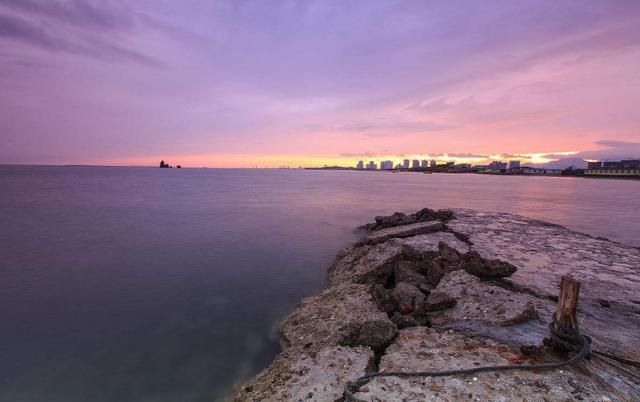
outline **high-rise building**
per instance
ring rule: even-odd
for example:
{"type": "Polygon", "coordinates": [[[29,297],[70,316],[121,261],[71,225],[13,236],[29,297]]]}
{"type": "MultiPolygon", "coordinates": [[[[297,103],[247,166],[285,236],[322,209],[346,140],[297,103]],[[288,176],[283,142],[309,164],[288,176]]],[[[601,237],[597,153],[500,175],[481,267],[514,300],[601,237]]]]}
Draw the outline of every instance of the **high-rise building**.
{"type": "Polygon", "coordinates": [[[370,161],[367,165],[367,170],[376,170],[377,168],[377,166],[375,162],[374,161],[370,161]]]}
{"type": "Polygon", "coordinates": [[[389,170],[393,169],[393,162],[390,160],[385,160],[380,163],[380,169],[385,170],[389,170]]]}
{"type": "Polygon", "coordinates": [[[362,161],[358,161],[357,166],[356,168],[360,170],[364,169],[364,162],[362,161]]]}
{"type": "Polygon", "coordinates": [[[427,168],[428,166],[428,161],[426,160],[422,160],[421,163],[421,168],[427,168]]]}
{"type": "Polygon", "coordinates": [[[502,170],[507,168],[507,163],[505,162],[497,161],[493,161],[488,165],[488,169],[491,170],[502,170]]]}
{"type": "Polygon", "coordinates": [[[511,160],[509,163],[509,169],[511,170],[515,170],[520,168],[521,167],[520,162],[519,160],[511,160]]]}
{"type": "Polygon", "coordinates": [[[432,167],[436,167],[437,165],[437,161],[435,160],[431,160],[430,162],[430,166],[432,167]]]}
{"type": "Polygon", "coordinates": [[[404,159],[406,160],[403,160],[402,168],[407,169],[409,168],[410,161],[408,159],[404,159]]]}
{"type": "Polygon", "coordinates": [[[420,163],[418,159],[412,161],[412,168],[415,169],[416,169],[420,167],[420,163]]]}

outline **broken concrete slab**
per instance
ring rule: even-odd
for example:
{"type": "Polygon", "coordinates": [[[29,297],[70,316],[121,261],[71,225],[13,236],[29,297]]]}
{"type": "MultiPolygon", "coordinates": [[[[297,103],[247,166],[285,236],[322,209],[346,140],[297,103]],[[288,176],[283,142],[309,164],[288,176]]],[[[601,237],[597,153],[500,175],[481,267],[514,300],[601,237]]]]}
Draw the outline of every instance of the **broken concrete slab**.
{"type": "MultiPolygon", "coordinates": [[[[469,375],[432,378],[428,377],[405,378],[393,377],[374,378],[360,388],[355,397],[362,401],[410,400],[427,400],[450,401],[468,400],[495,401],[525,400],[529,401],[602,400],[619,401],[630,400],[638,394],[620,394],[606,384],[584,372],[583,366],[552,371],[516,371],[480,373],[469,375]]],[[[379,372],[396,372],[439,371],[470,368],[489,365],[535,364],[543,362],[523,355],[518,351],[486,338],[470,338],[463,334],[420,327],[413,327],[401,331],[393,344],[388,347],[380,362],[379,372]]]]}
{"type": "Polygon", "coordinates": [[[329,345],[364,346],[369,346],[375,349],[385,347],[396,334],[396,328],[387,315],[378,308],[371,293],[371,285],[344,284],[328,288],[319,294],[303,300],[283,322],[280,329],[281,343],[284,349],[291,348],[316,349],[329,345]]]}
{"type": "Polygon", "coordinates": [[[561,226],[510,214],[481,212],[462,209],[454,211],[457,218],[447,223],[451,229],[466,235],[473,244],[472,248],[484,258],[499,259],[515,266],[519,269],[503,283],[510,284],[514,290],[522,289],[545,298],[554,299],[561,276],[569,274],[582,283],[578,314],[585,332],[594,339],[593,346],[609,353],[624,355],[635,360],[640,360],[640,349],[637,334],[640,329],[640,248],[628,246],[607,240],[572,231],[561,226]],[[599,300],[616,301],[607,306],[599,300]]]}
{"type": "MultiPolygon", "coordinates": [[[[512,292],[500,287],[483,281],[465,271],[460,270],[446,274],[434,291],[456,300],[456,304],[450,308],[435,312],[430,317],[433,325],[442,327],[449,325],[468,330],[480,335],[494,337],[504,342],[524,344],[534,344],[548,334],[548,324],[555,307],[553,301],[537,298],[528,294],[512,292]],[[508,330],[497,328],[517,326],[508,330]],[[518,329],[517,324],[526,324],[518,329]]],[[[428,301],[432,300],[430,295],[428,301]]]]}
{"type": "Polygon", "coordinates": [[[438,221],[433,221],[429,222],[421,222],[387,228],[378,230],[366,235],[366,237],[357,244],[362,245],[366,244],[371,245],[381,243],[393,238],[403,238],[410,237],[422,234],[427,234],[442,231],[445,229],[445,225],[438,221]]]}
{"type": "Polygon", "coordinates": [[[373,368],[374,360],[374,353],[370,348],[362,347],[329,346],[316,352],[283,352],[275,359],[269,367],[256,376],[253,380],[241,387],[236,396],[236,401],[304,401],[308,400],[321,401],[334,401],[342,397],[344,384],[361,376],[373,368]]]}

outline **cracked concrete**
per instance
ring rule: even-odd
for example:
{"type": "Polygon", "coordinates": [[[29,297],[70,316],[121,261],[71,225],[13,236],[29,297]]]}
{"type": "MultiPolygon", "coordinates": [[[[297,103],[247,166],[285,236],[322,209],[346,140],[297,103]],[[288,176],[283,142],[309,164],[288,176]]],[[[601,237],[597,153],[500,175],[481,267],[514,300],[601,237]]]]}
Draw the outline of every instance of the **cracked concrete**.
{"type": "MultiPolygon", "coordinates": [[[[237,401],[305,400],[340,401],[345,383],[373,371],[445,370],[495,364],[554,362],[563,359],[540,344],[548,332],[547,325],[555,308],[555,296],[562,275],[570,274],[582,282],[578,316],[583,333],[593,337],[593,349],[634,360],[640,360],[640,249],[574,232],[560,226],[508,214],[475,212],[470,210],[436,211],[425,209],[415,214],[378,217],[364,240],[340,252],[329,270],[329,287],[319,295],[303,300],[282,323],[280,336],[283,350],[270,366],[237,391],[237,401]]],[[[355,396],[360,400],[525,400],[554,401],[577,400],[618,401],[640,400],[640,370],[599,356],[561,370],[484,373],[473,376],[401,379],[396,377],[377,378],[362,386],[355,396]]]]}

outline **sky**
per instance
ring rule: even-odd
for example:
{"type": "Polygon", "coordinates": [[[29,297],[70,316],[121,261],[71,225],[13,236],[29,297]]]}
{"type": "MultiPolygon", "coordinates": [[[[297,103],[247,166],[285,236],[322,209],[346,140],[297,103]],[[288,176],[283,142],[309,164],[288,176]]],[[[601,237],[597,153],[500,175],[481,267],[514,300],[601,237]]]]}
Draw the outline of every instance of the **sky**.
{"type": "Polygon", "coordinates": [[[156,165],[160,159],[185,166],[246,167],[353,165],[358,160],[421,158],[479,163],[491,159],[519,159],[538,163],[560,158],[615,159],[640,157],[640,1],[512,1],[484,1],[268,0],[264,1],[162,0],[0,0],[0,163],[47,164],[156,165]]]}

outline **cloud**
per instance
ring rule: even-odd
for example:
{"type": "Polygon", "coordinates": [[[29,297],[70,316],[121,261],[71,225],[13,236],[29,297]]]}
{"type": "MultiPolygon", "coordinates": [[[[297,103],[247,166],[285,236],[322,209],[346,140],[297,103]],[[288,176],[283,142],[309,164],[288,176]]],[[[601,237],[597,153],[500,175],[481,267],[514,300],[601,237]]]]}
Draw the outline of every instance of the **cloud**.
{"type": "Polygon", "coordinates": [[[489,155],[472,153],[448,153],[446,154],[448,157],[457,158],[480,159],[485,159],[489,158],[489,155]]]}
{"type": "Polygon", "coordinates": [[[134,26],[133,15],[132,11],[123,5],[124,3],[111,2],[107,3],[102,3],[102,7],[98,7],[95,2],[78,0],[72,0],[63,2],[57,1],[45,1],[23,0],[18,1],[8,0],[0,0],[0,5],[5,6],[7,9],[33,16],[37,16],[47,20],[68,25],[78,26],[103,30],[119,30],[124,28],[129,29],[134,26]],[[109,7],[103,6],[110,3],[109,7]]]}
{"type": "MultiPolygon", "coordinates": [[[[523,158],[528,158],[531,156],[529,155],[519,154],[507,153],[503,153],[498,156],[503,159],[523,158]]],[[[565,156],[567,155],[562,155],[565,156]]]]}
{"type": "Polygon", "coordinates": [[[374,121],[341,125],[337,127],[338,131],[354,132],[364,134],[368,136],[379,137],[428,132],[434,132],[450,130],[455,128],[455,126],[427,121],[409,121],[394,120],[390,121],[374,121]]]}
{"type": "MultiPolygon", "coordinates": [[[[583,151],[575,153],[570,157],[592,160],[611,160],[634,159],[640,159],[640,142],[609,140],[599,140],[594,143],[604,148],[599,149],[583,151]]],[[[556,154],[549,154],[543,156],[548,159],[555,159],[566,158],[568,155],[556,154]]]]}
{"type": "Polygon", "coordinates": [[[384,153],[364,152],[360,153],[342,153],[338,156],[348,158],[362,157],[373,158],[383,156],[386,154],[384,153]]]}
{"type": "Polygon", "coordinates": [[[88,3],[77,1],[66,3],[38,3],[31,1],[9,2],[0,0],[0,39],[19,41],[26,44],[53,52],[66,52],[108,61],[127,61],[156,66],[161,64],[158,60],[141,52],[121,45],[127,41],[123,35],[131,30],[133,22],[130,18],[106,9],[99,9],[88,3]],[[3,13],[1,5],[6,6],[3,13]],[[110,39],[115,36],[118,40],[110,39]]]}

